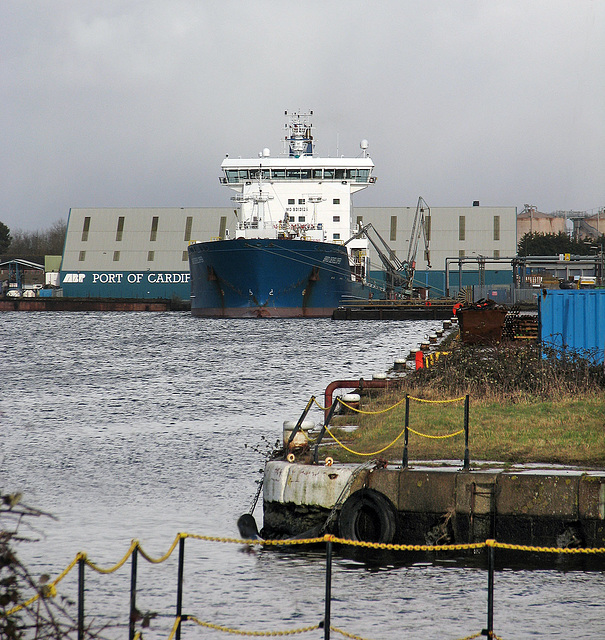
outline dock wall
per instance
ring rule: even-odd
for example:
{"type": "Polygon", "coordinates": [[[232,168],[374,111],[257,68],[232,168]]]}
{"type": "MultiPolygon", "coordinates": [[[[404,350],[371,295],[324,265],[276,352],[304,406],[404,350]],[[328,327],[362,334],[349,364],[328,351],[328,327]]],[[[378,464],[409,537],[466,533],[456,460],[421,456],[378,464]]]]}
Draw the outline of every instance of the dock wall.
{"type": "Polygon", "coordinates": [[[380,541],[414,544],[481,542],[489,538],[513,544],[562,547],[576,546],[605,547],[605,472],[505,470],[462,471],[455,469],[415,469],[387,468],[355,473],[355,465],[313,466],[274,461],[267,464],[265,475],[264,514],[264,533],[269,537],[297,535],[313,526],[324,522],[341,495],[331,532],[342,535],[343,525],[341,514],[356,518],[355,527],[363,528],[380,541]],[[346,498],[369,489],[386,497],[394,511],[396,523],[392,540],[384,540],[382,502],[376,500],[346,507],[346,498]],[[365,522],[374,518],[376,522],[365,522]]]}

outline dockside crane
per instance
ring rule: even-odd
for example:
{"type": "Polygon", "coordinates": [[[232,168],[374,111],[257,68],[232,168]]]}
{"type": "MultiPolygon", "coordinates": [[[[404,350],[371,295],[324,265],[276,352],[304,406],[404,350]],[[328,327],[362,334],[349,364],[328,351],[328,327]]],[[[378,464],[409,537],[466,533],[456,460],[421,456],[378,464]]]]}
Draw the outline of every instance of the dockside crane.
{"type": "Polygon", "coordinates": [[[387,298],[392,298],[393,294],[400,293],[409,298],[413,297],[413,283],[416,266],[416,258],[421,235],[424,242],[425,255],[428,268],[430,268],[429,243],[426,232],[426,218],[430,216],[430,208],[423,198],[419,197],[413,222],[408,249],[407,260],[401,261],[395,253],[371,223],[365,226],[347,241],[344,245],[353,240],[365,236],[376,251],[386,271],[386,290],[387,298]],[[378,241],[382,244],[382,249],[378,242],[378,241]],[[372,236],[376,236],[377,240],[372,236]]]}

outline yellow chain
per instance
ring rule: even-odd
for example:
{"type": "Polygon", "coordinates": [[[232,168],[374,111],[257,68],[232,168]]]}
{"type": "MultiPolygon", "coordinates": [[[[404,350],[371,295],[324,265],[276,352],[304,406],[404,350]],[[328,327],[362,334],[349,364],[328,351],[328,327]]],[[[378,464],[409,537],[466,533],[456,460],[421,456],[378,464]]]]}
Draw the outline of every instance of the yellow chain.
{"type": "Polygon", "coordinates": [[[325,427],[329,435],[334,439],[337,444],[347,451],[353,454],[361,456],[373,456],[383,452],[388,449],[396,443],[401,437],[404,433],[405,429],[389,444],[381,449],[377,451],[369,453],[358,452],[353,450],[349,448],[336,438],[336,436],[332,433],[328,427],[325,427]]]}
{"type": "Polygon", "coordinates": [[[313,401],[319,409],[325,412],[326,411],[330,409],[332,405],[331,405],[327,407],[323,407],[318,403],[317,399],[314,399],[313,401]]]}
{"type": "Polygon", "coordinates": [[[366,411],[355,408],[344,402],[340,398],[339,403],[351,410],[358,413],[366,415],[376,415],[386,413],[392,410],[398,406],[405,402],[405,397],[399,401],[395,404],[385,409],[376,411],[366,411]]]}
{"type": "Polygon", "coordinates": [[[458,431],[450,434],[444,435],[430,435],[421,433],[412,429],[408,427],[408,430],[416,435],[427,438],[434,439],[444,439],[452,437],[464,433],[464,428],[458,431]]]}
{"type": "Polygon", "coordinates": [[[187,537],[179,533],[176,537],[168,551],[164,555],[159,558],[152,558],[142,549],[140,545],[138,546],[138,550],[144,559],[151,563],[158,564],[163,562],[170,557],[176,546],[179,542],[182,537],[187,537]]]}
{"type": "Polygon", "coordinates": [[[361,636],[350,633],[343,630],[334,626],[330,626],[330,630],[331,630],[353,640],[368,640],[368,639],[361,636]]]}
{"type": "Polygon", "coordinates": [[[201,626],[223,632],[237,635],[261,637],[282,636],[294,635],[316,630],[320,627],[318,624],[311,626],[285,631],[248,631],[235,629],[202,621],[195,617],[191,616],[187,616],[187,620],[192,621],[201,626]]]}
{"type": "Polygon", "coordinates": [[[448,403],[457,402],[465,399],[466,396],[462,396],[458,398],[443,400],[431,400],[414,397],[413,396],[409,396],[410,399],[413,400],[420,402],[427,403],[448,403]]]}
{"type": "Polygon", "coordinates": [[[86,558],[86,563],[90,568],[99,573],[104,574],[110,574],[116,571],[123,566],[128,559],[132,554],[138,545],[138,541],[133,540],[129,549],[125,555],[117,564],[110,568],[106,569],[100,567],[91,561],[86,558]]]}

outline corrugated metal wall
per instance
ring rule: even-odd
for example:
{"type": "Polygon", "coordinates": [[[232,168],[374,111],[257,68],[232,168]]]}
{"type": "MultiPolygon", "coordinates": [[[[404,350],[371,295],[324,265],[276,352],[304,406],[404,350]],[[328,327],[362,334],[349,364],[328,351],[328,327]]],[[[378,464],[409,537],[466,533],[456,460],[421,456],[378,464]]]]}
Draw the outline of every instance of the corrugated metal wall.
{"type": "Polygon", "coordinates": [[[543,344],[560,349],[571,349],[586,357],[593,359],[597,363],[602,363],[604,359],[605,339],[605,290],[544,290],[539,297],[540,331],[540,337],[543,344]]]}

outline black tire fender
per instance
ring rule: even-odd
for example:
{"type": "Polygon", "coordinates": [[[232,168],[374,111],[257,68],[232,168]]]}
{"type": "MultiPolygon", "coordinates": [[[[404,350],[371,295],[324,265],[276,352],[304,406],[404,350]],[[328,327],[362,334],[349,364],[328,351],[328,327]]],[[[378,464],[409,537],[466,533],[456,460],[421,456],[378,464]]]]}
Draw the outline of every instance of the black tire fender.
{"type": "Polygon", "coordinates": [[[338,523],[340,537],[351,540],[368,542],[391,543],[395,540],[397,533],[398,514],[396,509],[389,498],[376,490],[364,488],[350,495],[344,503],[340,512],[338,523]]]}

